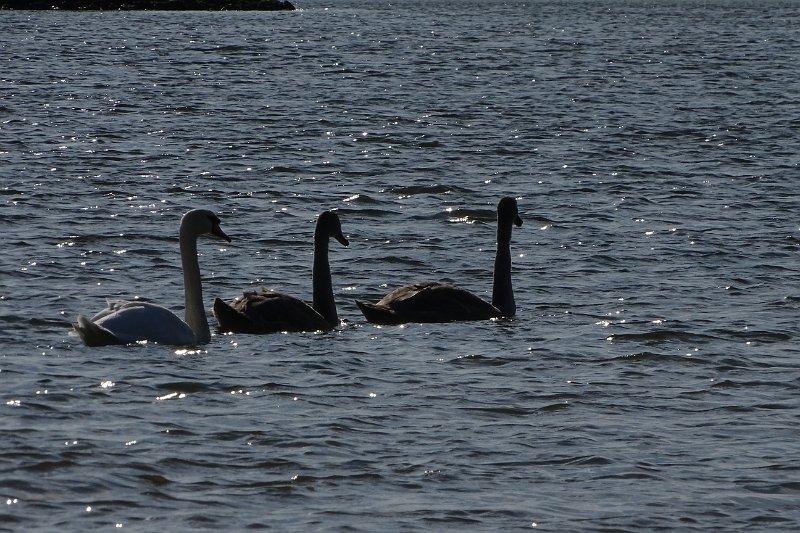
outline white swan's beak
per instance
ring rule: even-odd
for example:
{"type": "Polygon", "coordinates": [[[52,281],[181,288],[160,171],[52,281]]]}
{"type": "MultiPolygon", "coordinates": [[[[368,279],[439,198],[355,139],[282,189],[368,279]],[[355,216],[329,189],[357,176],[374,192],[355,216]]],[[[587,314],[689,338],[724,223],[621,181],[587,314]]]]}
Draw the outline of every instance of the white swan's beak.
{"type": "Polygon", "coordinates": [[[230,243],[231,242],[231,238],[227,236],[224,232],[220,227],[219,224],[215,224],[212,226],[212,230],[211,232],[212,234],[225,240],[230,243]]]}
{"type": "Polygon", "coordinates": [[[334,236],[335,239],[343,245],[345,246],[349,246],[349,242],[345,236],[344,237],[343,233],[340,232],[335,235],[334,236]]]}
{"type": "Polygon", "coordinates": [[[514,222],[517,227],[518,227],[522,226],[523,222],[520,216],[518,214],[515,218],[514,222]]]}

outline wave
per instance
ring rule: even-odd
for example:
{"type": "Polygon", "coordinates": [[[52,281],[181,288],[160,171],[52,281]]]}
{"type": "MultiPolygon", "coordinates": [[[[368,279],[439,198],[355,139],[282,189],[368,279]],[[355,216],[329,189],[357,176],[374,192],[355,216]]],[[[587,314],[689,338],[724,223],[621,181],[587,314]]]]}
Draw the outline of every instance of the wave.
{"type": "Polygon", "coordinates": [[[608,341],[616,342],[656,343],[674,341],[679,341],[693,343],[708,343],[720,340],[720,336],[699,333],[695,333],[679,330],[666,329],[648,332],[638,333],[617,333],[607,336],[608,341]]]}

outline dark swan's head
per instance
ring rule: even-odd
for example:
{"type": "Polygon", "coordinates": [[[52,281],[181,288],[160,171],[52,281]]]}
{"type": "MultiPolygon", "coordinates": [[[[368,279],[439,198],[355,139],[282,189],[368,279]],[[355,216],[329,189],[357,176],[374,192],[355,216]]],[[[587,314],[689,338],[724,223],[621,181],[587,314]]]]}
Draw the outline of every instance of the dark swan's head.
{"type": "Polygon", "coordinates": [[[317,221],[315,233],[315,238],[329,238],[333,237],[343,245],[348,246],[349,242],[342,232],[340,219],[337,214],[331,211],[323,211],[320,215],[317,221]]]}
{"type": "Polygon", "coordinates": [[[499,201],[497,210],[498,214],[498,223],[501,225],[506,225],[511,226],[512,223],[519,227],[524,223],[519,215],[517,202],[515,198],[509,197],[504,197],[499,201]]]}
{"type": "Polygon", "coordinates": [[[182,234],[187,233],[196,236],[204,234],[211,234],[230,242],[231,240],[220,227],[221,220],[212,211],[203,209],[194,209],[183,215],[181,222],[180,230],[182,234]]]}

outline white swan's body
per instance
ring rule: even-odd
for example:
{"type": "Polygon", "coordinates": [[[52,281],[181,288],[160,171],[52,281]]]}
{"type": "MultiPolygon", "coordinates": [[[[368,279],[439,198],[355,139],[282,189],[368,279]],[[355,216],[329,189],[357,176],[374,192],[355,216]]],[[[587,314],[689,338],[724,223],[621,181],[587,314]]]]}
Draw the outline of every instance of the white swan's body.
{"type": "Polygon", "coordinates": [[[183,345],[195,344],[197,337],[194,331],[181,319],[172,312],[162,306],[146,302],[130,301],[109,302],[109,307],[88,320],[84,317],[79,316],[77,329],[81,328],[88,332],[92,325],[110,334],[109,341],[102,344],[127,344],[145,340],[162,344],[183,345]]]}
{"type": "Polygon", "coordinates": [[[432,323],[475,320],[515,316],[516,309],[511,280],[511,267],[510,242],[513,225],[523,225],[518,213],[517,201],[513,198],[505,197],[498,204],[497,250],[495,261],[492,300],[491,304],[468,291],[449,284],[437,282],[426,282],[402,286],[392,291],[376,303],[355,301],[369,322],[380,324],[400,324],[409,322],[432,323]]]}
{"type": "Polygon", "coordinates": [[[287,331],[294,332],[324,331],[335,328],[339,321],[334,298],[328,256],[329,239],[333,237],[346,247],[349,243],[342,233],[339,217],[331,211],[326,211],[319,215],[314,234],[314,252],[312,280],[313,290],[313,302],[312,306],[292,296],[266,289],[256,292],[246,292],[228,304],[219,298],[215,299],[213,307],[214,314],[218,321],[220,331],[261,334],[287,331]]]}
{"type": "Polygon", "coordinates": [[[180,228],[180,247],[184,280],[185,310],[185,321],[166,308],[149,302],[133,301],[117,301],[108,303],[108,307],[89,319],[79,316],[74,328],[87,346],[96,346],[118,344],[127,344],[139,341],[145,341],[171,345],[195,345],[209,343],[210,332],[202,300],[202,288],[197,253],[196,241],[199,235],[209,233],[230,241],[219,226],[220,220],[213,212],[205,210],[192,210],[183,216],[180,228]]]}

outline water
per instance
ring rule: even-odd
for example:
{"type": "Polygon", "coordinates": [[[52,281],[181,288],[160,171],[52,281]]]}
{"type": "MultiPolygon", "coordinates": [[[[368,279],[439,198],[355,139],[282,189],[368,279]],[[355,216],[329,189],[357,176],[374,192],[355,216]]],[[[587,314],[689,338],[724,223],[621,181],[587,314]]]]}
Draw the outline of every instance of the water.
{"type": "Polygon", "coordinates": [[[11,531],[100,530],[274,529],[281,531],[475,530],[616,531],[795,531],[800,525],[798,312],[798,82],[799,10],[796,2],[310,1],[294,13],[0,13],[0,228],[3,234],[0,286],[0,529],[11,531]],[[218,211],[232,244],[206,239],[200,243],[205,302],[264,285],[310,299],[311,237],[316,214],[337,208],[351,247],[331,246],[332,270],[342,327],[328,334],[214,336],[200,351],[156,345],[88,349],[68,333],[77,314],[100,311],[106,297],[147,297],[181,312],[182,292],[176,234],[180,214],[196,206],[218,211]],[[364,322],[352,300],[375,299],[402,282],[447,279],[489,297],[494,241],[494,205],[504,194],[518,197],[525,224],[513,232],[512,255],[518,314],[514,321],[377,328],[364,322]]]}

